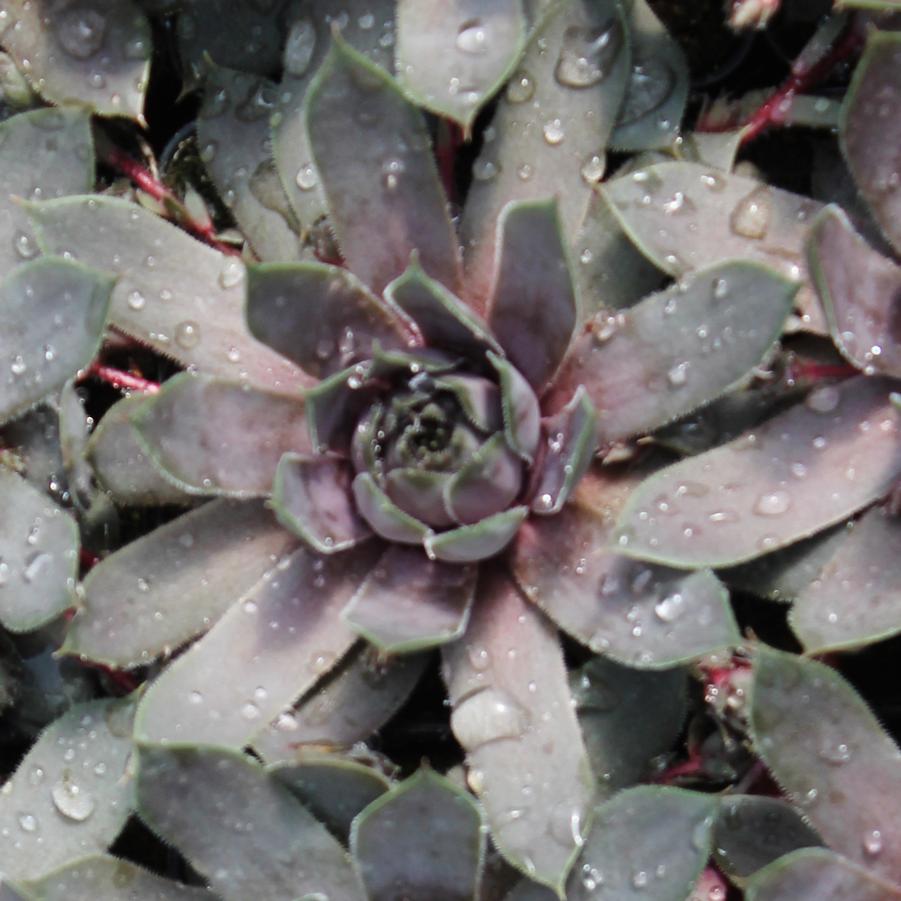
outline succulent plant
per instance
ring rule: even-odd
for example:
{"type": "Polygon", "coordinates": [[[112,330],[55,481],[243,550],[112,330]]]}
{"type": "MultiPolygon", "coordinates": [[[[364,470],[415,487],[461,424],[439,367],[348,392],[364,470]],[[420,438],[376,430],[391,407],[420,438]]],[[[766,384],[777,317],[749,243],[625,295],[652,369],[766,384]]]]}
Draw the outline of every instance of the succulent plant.
{"type": "MultiPolygon", "coordinates": [[[[0,45],[9,54],[0,137],[5,275],[0,292],[0,496],[0,712],[23,738],[0,798],[0,892],[11,898],[509,899],[594,898],[726,901],[726,880],[750,899],[900,898],[899,749],[847,679],[842,656],[901,634],[892,551],[898,547],[901,209],[898,205],[901,40],[890,2],[871,12],[838,11],[813,24],[788,82],[761,103],[754,94],[700,111],[684,51],[647,2],[245,0],[38,2],[0,3],[0,45]],[[777,185],[738,152],[771,125],[805,129],[822,153],[825,189],[812,197],[777,185]],[[450,728],[436,744],[378,742],[396,722],[426,692],[446,692],[450,728]],[[164,32],[178,50],[180,89],[200,107],[189,134],[145,104],[156,71],[163,92],[172,62],[154,44],[164,32]],[[801,96],[863,46],[844,98],[801,96]],[[148,827],[163,856],[129,848],[129,834],[148,827]],[[134,126],[173,143],[156,160],[134,126]]],[[[732,26],[778,27],[779,4],[734,3],[732,26]]]]}

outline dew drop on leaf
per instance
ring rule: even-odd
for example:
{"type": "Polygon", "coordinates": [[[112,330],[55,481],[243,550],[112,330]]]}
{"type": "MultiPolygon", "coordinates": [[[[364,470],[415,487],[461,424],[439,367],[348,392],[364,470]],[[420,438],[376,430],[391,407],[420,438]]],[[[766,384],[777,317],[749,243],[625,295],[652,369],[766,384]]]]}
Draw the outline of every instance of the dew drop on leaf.
{"type": "Polygon", "coordinates": [[[730,229],[738,236],[755,240],[759,240],[765,237],[768,231],[772,212],[772,204],[769,189],[765,187],[758,187],[738,202],[730,217],[730,229]]]}
{"type": "Polygon", "coordinates": [[[543,127],[543,133],[545,141],[551,146],[555,146],[561,144],[565,136],[565,131],[562,122],[559,118],[555,118],[546,122],[543,127]]]}
{"type": "Polygon", "coordinates": [[[882,852],[883,846],[883,837],[881,831],[877,829],[872,829],[865,834],[863,840],[863,848],[868,857],[875,858],[882,852]]]}
{"type": "Polygon", "coordinates": [[[480,19],[472,19],[464,22],[460,27],[455,42],[457,49],[464,53],[475,55],[481,55],[487,53],[490,47],[489,32],[487,28],[480,19]]]}
{"type": "Polygon", "coordinates": [[[599,28],[593,29],[580,26],[570,26],[564,33],[560,53],[554,72],[556,80],[563,86],[577,89],[591,87],[601,82],[609,73],[620,52],[623,41],[622,27],[618,18],[612,18],[599,28]]]}
{"type": "Polygon", "coordinates": [[[528,101],[534,95],[535,87],[532,77],[527,73],[523,71],[519,71],[513,76],[508,84],[506,91],[506,98],[512,103],[520,103],[528,101]]]}
{"type": "Polygon", "coordinates": [[[470,751],[487,743],[503,739],[515,739],[524,735],[529,725],[529,713],[506,693],[494,688],[485,688],[471,694],[458,703],[451,716],[453,729],[460,742],[470,751]]]}
{"type": "Polygon", "coordinates": [[[107,26],[107,18],[98,10],[76,5],[59,14],[56,24],[56,36],[63,49],[74,58],[83,60],[95,55],[102,46],[107,26]]]}
{"type": "Polygon", "coordinates": [[[791,498],[787,491],[780,489],[774,491],[765,493],[759,496],[754,508],[754,512],[759,515],[768,516],[779,516],[787,512],[791,505],[791,498]]]}
{"type": "Polygon", "coordinates": [[[196,346],[200,340],[200,328],[199,324],[193,321],[187,320],[177,324],[175,332],[175,342],[181,347],[185,349],[190,349],[196,346]]]}
{"type": "Polygon", "coordinates": [[[95,809],[95,802],[92,795],[72,780],[67,770],[61,779],[51,788],[51,798],[56,809],[65,817],[76,822],[83,822],[91,816],[95,809]]]}

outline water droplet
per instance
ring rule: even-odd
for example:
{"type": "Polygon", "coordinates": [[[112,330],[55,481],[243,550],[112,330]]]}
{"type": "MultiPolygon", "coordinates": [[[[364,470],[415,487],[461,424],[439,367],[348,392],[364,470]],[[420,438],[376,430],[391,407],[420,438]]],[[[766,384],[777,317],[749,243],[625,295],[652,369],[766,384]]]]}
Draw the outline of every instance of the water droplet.
{"type": "Polygon", "coordinates": [[[219,283],[225,289],[229,289],[235,287],[243,280],[245,273],[244,265],[236,258],[232,257],[225,262],[219,276],[219,283]]]}
{"type": "Polygon", "coordinates": [[[881,831],[877,829],[872,829],[865,834],[863,840],[863,848],[865,853],[872,858],[879,856],[883,848],[883,837],[881,831]]]}
{"type": "Polygon", "coordinates": [[[256,704],[252,702],[246,702],[241,708],[241,716],[246,720],[250,722],[260,717],[260,711],[256,704]]]}
{"type": "Polygon", "coordinates": [[[31,786],[37,786],[41,784],[44,778],[45,772],[41,766],[34,766],[29,773],[28,781],[31,786]]]}
{"type": "Polygon", "coordinates": [[[730,217],[730,228],[736,235],[750,239],[759,240],[765,237],[769,227],[772,211],[772,203],[769,188],[764,186],[755,189],[737,203],[730,217]]]}
{"type": "Polygon", "coordinates": [[[528,101],[534,95],[535,87],[533,79],[525,71],[520,71],[513,76],[508,84],[506,91],[506,97],[512,103],[520,103],[528,101]]]}
{"type": "Polygon", "coordinates": [[[685,607],[683,595],[679,592],[666,596],[654,606],[655,615],[662,621],[668,623],[675,621],[683,612],[685,607]]]}
{"type": "Polygon", "coordinates": [[[754,513],[765,516],[779,516],[787,512],[791,505],[791,498],[787,491],[778,489],[771,492],[765,493],[759,496],[754,508],[754,513]]]}
{"type": "Polygon", "coordinates": [[[27,583],[32,583],[40,577],[41,573],[47,569],[52,563],[52,557],[49,553],[39,552],[30,555],[26,560],[26,564],[22,574],[23,580],[27,583]]]}
{"type": "Polygon", "coordinates": [[[134,290],[129,293],[127,300],[127,304],[132,310],[139,311],[145,307],[146,303],[146,299],[142,293],[138,290],[134,290]]]}
{"type": "Polygon", "coordinates": [[[480,55],[487,53],[490,46],[489,31],[479,18],[465,21],[460,27],[455,42],[457,49],[467,54],[480,55]]]}
{"type": "Polygon", "coordinates": [[[471,694],[458,703],[451,717],[453,731],[463,746],[470,751],[487,743],[505,739],[516,739],[524,734],[529,724],[529,713],[511,697],[505,693],[495,688],[485,688],[471,694]]]}
{"type": "Polygon", "coordinates": [[[829,413],[836,409],[840,400],[840,393],[837,387],[832,385],[827,385],[815,389],[810,392],[805,399],[805,405],[810,409],[816,412],[823,413],[829,413]]]}
{"type": "Polygon", "coordinates": [[[550,833],[564,848],[580,847],[584,845],[583,824],[583,812],[580,807],[569,802],[560,801],[551,812],[550,825],[550,833]]]}
{"type": "Polygon", "coordinates": [[[597,154],[593,154],[585,160],[580,170],[582,178],[589,184],[593,184],[600,181],[603,177],[605,170],[605,160],[604,156],[597,154]]]}
{"type": "Polygon", "coordinates": [[[688,369],[690,365],[690,361],[684,361],[677,364],[670,369],[667,374],[667,379],[670,385],[674,387],[680,387],[686,384],[688,375],[688,369]]]}
{"type": "Polygon", "coordinates": [[[317,173],[312,163],[305,163],[298,171],[295,181],[299,188],[304,191],[309,191],[315,188],[318,183],[317,173]]]}
{"type": "Polygon", "coordinates": [[[491,160],[479,157],[473,166],[473,177],[479,181],[489,181],[497,175],[498,169],[495,163],[491,160]]]}
{"type": "Polygon", "coordinates": [[[10,370],[15,377],[23,374],[27,371],[27,365],[22,355],[17,354],[13,359],[10,365],[10,370]]]}
{"type": "Polygon", "coordinates": [[[714,280],[713,287],[713,296],[715,300],[721,300],[726,298],[729,293],[729,285],[727,280],[723,278],[718,278],[714,280]]]}
{"type": "MultiPolygon", "coordinates": [[[[677,82],[675,73],[664,59],[641,59],[633,65],[625,99],[616,122],[620,125],[625,125],[636,121],[660,108],[671,97],[677,82]]],[[[669,128],[668,121],[665,128],[669,128]]]]}
{"type": "Polygon", "coordinates": [[[296,77],[302,76],[310,67],[315,49],[317,37],[315,27],[309,19],[301,18],[293,23],[287,39],[284,54],[284,64],[286,72],[290,75],[296,77]]]}
{"type": "Polygon", "coordinates": [[[473,645],[468,647],[467,654],[471,666],[477,671],[482,672],[488,668],[491,662],[490,655],[488,651],[484,647],[473,645]]]}
{"type": "Polygon", "coordinates": [[[61,45],[69,54],[77,59],[87,59],[96,54],[103,44],[107,26],[107,18],[100,11],[80,5],[76,5],[57,15],[55,23],[57,39],[61,45]]]}
{"type": "Polygon", "coordinates": [[[199,343],[200,337],[200,328],[199,324],[193,321],[188,320],[178,323],[175,332],[175,340],[178,345],[184,349],[190,349],[194,347],[199,343]]]}
{"type": "Polygon", "coordinates": [[[87,820],[95,810],[95,802],[91,794],[74,782],[67,770],[60,781],[55,784],[51,790],[51,797],[54,805],[61,814],[69,819],[79,822],[87,820]]]}
{"type": "Polygon", "coordinates": [[[633,886],[637,889],[641,889],[647,886],[649,880],[648,873],[642,870],[639,870],[634,873],[632,880],[633,886]]]}
{"type": "Polygon", "coordinates": [[[844,742],[838,742],[827,740],[820,746],[819,756],[824,760],[833,764],[840,765],[849,762],[852,757],[852,751],[848,744],[844,742]]]}
{"type": "Polygon", "coordinates": [[[564,32],[560,53],[554,71],[556,80],[563,86],[577,89],[590,87],[602,81],[609,73],[620,52],[623,42],[623,31],[618,18],[612,18],[599,28],[592,29],[579,26],[570,26],[564,32]]]}
{"type": "Polygon", "coordinates": [[[320,651],[313,654],[310,658],[309,664],[314,673],[318,674],[322,674],[330,670],[336,660],[336,655],[330,651],[320,651]]]}
{"type": "Polygon", "coordinates": [[[546,122],[543,127],[543,134],[546,142],[550,145],[554,146],[558,145],[564,140],[565,132],[562,122],[559,118],[555,118],[546,122]]]}
{"type": "Polygon", "coordinates": [[[25,260],[33,259],[39,253],[39,249],[33,238],[25,232],[19,230],[14,237],[14,247],[15,251],[19,257],[25,260]]]}
{"type": "Polygon", "coordinates": [[[240,362],[241,358],[241,354],[239,349],[235,346],[230,346],[226,354],[228,361],[232,363],[236,363],[240,362]]]}
{"type": "Polygon", "coordinates": [[[38,828],[38,822],[36,817],[29,813],[21,813],[17,819],[22,830],[28,833],[34,833],[38,828]]]}

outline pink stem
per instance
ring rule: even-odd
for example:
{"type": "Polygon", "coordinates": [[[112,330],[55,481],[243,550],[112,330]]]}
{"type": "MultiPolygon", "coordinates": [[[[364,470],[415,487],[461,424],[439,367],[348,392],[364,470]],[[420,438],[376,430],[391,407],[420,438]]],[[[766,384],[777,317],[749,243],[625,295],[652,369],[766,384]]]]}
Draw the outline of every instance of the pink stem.
{"type": "Polygon", "coordinates": [[[83,378],[94,377],[116,388],[152,394],[158,392],[160,387],[159,383],[94,361],[85,372],[83,378]]]}

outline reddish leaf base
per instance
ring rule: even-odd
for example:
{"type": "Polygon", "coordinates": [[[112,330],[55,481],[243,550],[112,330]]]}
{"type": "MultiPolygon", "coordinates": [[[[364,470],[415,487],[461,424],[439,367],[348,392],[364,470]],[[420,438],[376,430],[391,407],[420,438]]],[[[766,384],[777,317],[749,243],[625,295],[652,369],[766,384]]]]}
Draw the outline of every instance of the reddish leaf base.
{"type": "Polygon", "coordinates": [[[701,875],[691,897],[691,901],[726,901],[730,896],[730,890],[725,878],[712,866],[706,868],[701,875]]]}
{"type": "Polygon", "coordinates": [[[446,195],[451,203],[456,202],[457,198],[456,185],[456,164],[458,152],[465,140],[464,134],[458,125],[446,120],[442,120],[439,126],[439,134],[435,149],[435,153],[441,178],[446,195]]]}

